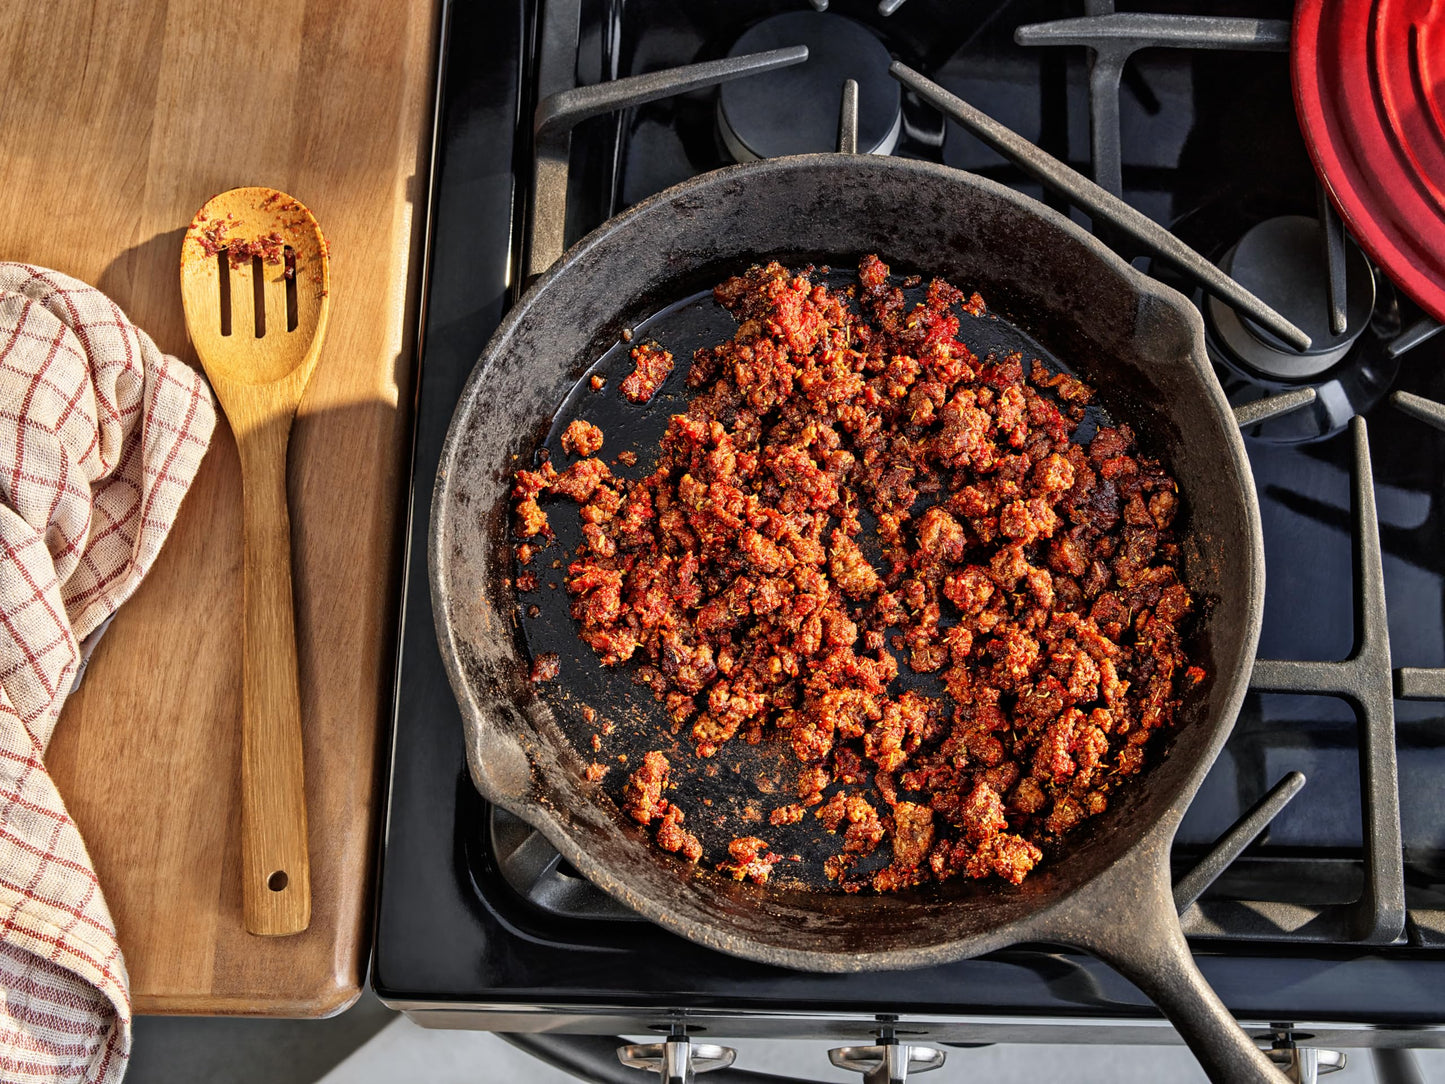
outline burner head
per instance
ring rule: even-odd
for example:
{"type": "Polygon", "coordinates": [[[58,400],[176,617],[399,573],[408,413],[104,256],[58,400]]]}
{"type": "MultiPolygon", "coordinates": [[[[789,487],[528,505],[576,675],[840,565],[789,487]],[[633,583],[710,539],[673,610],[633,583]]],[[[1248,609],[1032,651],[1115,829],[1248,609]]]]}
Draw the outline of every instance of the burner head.
{"type": "Polygon", "coordinates": [[[1304,353],[1292,349],[1268,331],[1212,296],[1207,301],[1207,314],[1220,341],[1237,359],[1268,377],[1287,380],[1303,380],[1320,374],[1344,358],[1369,322],[1375,304],[1375,282],[1367,260],[1355,244],[1346,238],[1346,331],[1335,336],[1330,328],[1328,275],[1320,222],[1301,216],[1281,216],[1263,221],[1250,229],[1218,263],[1226,273],[1309,334],[1314,345],[1304,353]]]}
{"type": "Polygon", "coordinates": [[[1225,271],[1312,336],[1313,348],[1301,354],[1212,296],[1198,299],[1207,319],[1209,353],[1230,404],[1236,406],[1312,385],[1317,397],[1309,405],[1247,427],[1246,435],[1270,443],[1303,443],[1327,438],[1343,429],[1354,415],[1369,411],[1391,387],[1400,365],[1383,347],[1390,330],[1393,293],[1388,279],[1377,280],[1364,254],[1346,237],[1346,331],[1338,336],[1331,333],[1328,282],[1321,226],[1315,218],[1284,216],[1267,219],[1252,227],[1218,262],[1225,271]]]}
{"type": "Polygon", "coordinates": [[[718,96],[717,119],[722,139],[735,160],[743,162],[786,155],[836,150],[843,82],[850,77],[859,83],[858,150],[865,153],[890,154],[897,144],[902,128],[901,86],[887,73],[891,58],[885,46],[863,25],[838,15],[799,10],[764,19],[745,32],[728,51],[730,57],[802,43],[810,49],[807,62],[723,84],[718,96]]]}

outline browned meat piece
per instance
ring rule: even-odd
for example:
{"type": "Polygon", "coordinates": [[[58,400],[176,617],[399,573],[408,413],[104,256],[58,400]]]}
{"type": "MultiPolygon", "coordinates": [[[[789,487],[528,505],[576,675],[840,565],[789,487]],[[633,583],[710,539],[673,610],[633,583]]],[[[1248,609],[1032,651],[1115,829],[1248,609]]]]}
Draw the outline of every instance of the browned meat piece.
{"type": "Polygon", "coordinates": [[[881,582],[877,573],[868,562],[858,545],[840,529],[834,529],[831,538],[832,544],[829,553],[829,568],[833,581],[844,594],[853,599],[862,599],[876,591],[881,582]]]}
{"type": "Polygon", "coordinates": [[[873,806],[860,796],[852,794],[847,801],[847,816],[850,823],[844,834],[844,851],[866,855],[872,852],[885,836],[886,832],[873,806]]]}
{"type": "Polygon", "coordinates": [[[539,654],[534,660],[530,672],[530,680],[534,683],[541,683],[555,679],[560,671],[560,660],[558,654],[553,652],[539,654]]]}
{"type": "MultiPolygon", "coordinates": [[[[567,426],[562,447],[582,457],[560,474],[545,458],[516,474],[513,493],[519,563],[553,535],[541,504],[559,497],[578,502],[581,540],[564,577],[579,635],[608,667],[631,663],[631,677],[663,706],[664,742],[691,741],[670,772],[701,771],[715,779],[741,766],[736,745],[765,743],[800,764],[796,784],[746,775],[764,796],[792,786],[797,801],[739,799],[746,820],[793,826],[812,808],[820,829],[843,837],[822,871],[844,891],[889,891],[958,875],[1020,881],[1053,843],[1107,807],[1112,792],[1145,764],[1147,743],[1204,677],[1182,646],[1195,603],[1183,578],[1174,524],[1183,521],[1179,490],[1162,465],[1139,454],[1128,425],[1104,426],[1086,445],[1072,440],[1092,389],[1019,354],[976,356],[959,337],[984,300],[936,279],[921,303],[911,302],[879,259],[862,259],[855,300],[812,275],[769,263],[719,285],[713,295],[738,321],[732,340],[695,350],[687,382],[694,394],[654,449],[654,472],[637,480],[615,477],[598,457],[603,434],[581,420],[567,426]],[[899,665],[938,676],[944,695],[896,690],[899,665]],[[861,859],[891,841],[892,862],[861,872],[861,859]]],[[[694,860],[702,849],[667,794],[669,761],[654,751],[625,783],[622,804],[632,818],[657,826],[657,845],[694,860]]],[[[639,343],[622,394],[640,403],[652,398],[674,363],[657,343],[639,343]]],[[[736,839],[723,871],[761,882],[776,859],[756,836],[736,839]]],[[[532,586],[529,571],[516,570],[518,588],[532,586]]]]}
{"type": "Polygon", "coordinates": [[[673,368],[673,355],[656,343],[647,342],[635,347],[630,352],[635,369],[622,380],[621,394],[630,401],[641,404],[648,402],[673,368]]]}
{"type": "Polygon", "coordinates": [[[1035,748],[1034,761],[1034,772],[1040,778],[1055,784],[1064,783],[1074,772],[1077,766],[1069,754],[1073,744],[1079,712],[1071,707],[1044,730],[1042,738],[1035,748]]]}
{"type": "Polygon", "coordinates": [[[835,832],[846,816],[847,808],[847,797],[846,792],[840,791],[834,794],[830,800],[815,811],[814,816],[822,822],[826,830],[830,832],[835,832]]]}
{"type": "Polygon", "coordinates": [[[775,826],[791,824],[801,821],[805,812],[802,805],[795,803],[773,809],[769,816],[769,823],[775,826]]]}
{"type": "Polygon", "coordinates": [[[1036,492],[1042,495],[1061,493],[1070,489],[1074,485],[1075,474],[1073,466],[1066,457],[1056,452],[1052,452],[1034,468],[1033,477],[1036,492]]]}
{"type": "MultiPolygon", "coordinates": [[[[829,880],[841,882],[844,875],[856,862],[858,856],[847,854],[841,854],[828,857],[824,863],[824,873],[829,880]]],[[[840,883],[840,887],[847,888],[840,883]]]]}
{"type": "Polygon", "coordinates": [[[590,763],[585,771],[585,778],[590,782],[596,783],[601,781],[609,770],[609,766],[596,762],[590,763]]]}
{"type": "Polygon", "coordinates": [[[519,500],[534,499],[547,490],[556,477],[556,472],[549,462],[544,461],[538,471],[518,470],[515,475],[515,483],[512,493],[513,498],[519,500]]]}
{"type": "Polygon", "coordinates": [[[656,835],[657,843],[663,850],[673,853],[679,853],[689,861],[695,863],[701,858],[703,851],[701,844],[695,835],[681,828],[684,817],[683,811],[675,805],[669,805],[664,813],[656,835]]]}
{"type": "Polygon", "coordinates": [[[893,840],[893,865],[910,869],[919,865],[927,855],[934,839],[933,810],[925,806],[910,802],[900,802],[893,809],[895,832],[893,840]]]}
{"type": "Polygon", "coordinates": [[[1011,798],[1009,807],[1012,811],[1026,815],[1036,813],[1042,808],[1046,801],[1046,796],[1038,781],[1033,777],[1027,777],[1019,783],[1011,798]]]}
{"type": "Polygon", "coordinates": [[[976,566],[967,566],[960,570],[946,574],[943,585],[943,591],[948,600],[966,614],[978,614],[989,604],[996,590],[994,583],[987,570],[976,566]]]}
{"type": "Polygon", "coordinates": [[[601,484],[612,476],[610,470],[602,460],[591,458],[576,461],[557,477],[551,487],[552,491],[569,498],[580,504],[584,504],[591,499],[601,484]]]}
{"type": "Polygon", "coordinates": [[[515,508],[517,536],[528,538],[539,536],[551,536],[552,533],[546,513],[542,510],[536,500],[528,498],[519,502],[515,508]]]}
{"type": "Polygon", "coordinates": [[[1025,500],[1013,500],[999,512],[999,531],[1007,537],[1028,544],[1043,538],[1050,538],[1062,523],[1045,497],[1038,497],[1025,500]]]}
{"type": "Polygon", "coordinates": [[[1032,843],[1016,835],[1006,833],[993,836],[986,840],[967,862],[966,871],[970,877],[981,878],[994,874],[1016,885],[1021,883],[1026,875],[1042,857],[1040,849],[1032,843]]]}
{"type": "Polygon", "coordinates": [[[737,837],[727,844],[731,862],[719,863],[717,868],[721,871],[731,873],[735,880],[748,879],[759,885],[767,882],[773,865],[783,857],[770,852],[766,842],[756,837],[737,837]]]}
{"type": "Polygon", "coordinates": [[[1125,453],[1132,442],[1132,434],[1125,428],[1101,428],[1097,432],[1089,448],[1090,458],[1096,462],[1102,462],[1119,456],[1125,453]]]}
{"type": "Polygon", "coordinates": [[[924,556],[939,562],[957,563],[963,559],[967,548],[966,535],[961,525],[944,509],[936,505],[927,510],[918,521],[917,532],[919,549],[924,556]]]}
{"type": "Polygon", "coordinates": [[[798,778],[796,789],[803,806],[810,807],[819,804],[821,800],[821,793],[830,781],[830,777],[826,769],[820,766],[803,769],[798,778]]]}
{"type": "Polygon", "coordinates": [[[997,791],[986,782],[979,782],[964,801],[960,811],[959,822],[969,839],[977,843],[997,834],[1007,826],[1003,804],[997,791]]]}
{"type": "Polygon", "coordinates": [[[577,418],[568,425],[561,438],[561,445],[565,451],[584,457],[593,456],[603,445],[603,434],[601,429],[593,424],[577,418]]]}
{"type": "Polygon", "coordinates": [[[669,762],[660,751],[649,751],[644,758],[644,763],[631,773],[624,788],[623,797],[623,810],[638,823],[646,825],[663,815],[669,804],[662,796],[670,770],[669,762]]]}

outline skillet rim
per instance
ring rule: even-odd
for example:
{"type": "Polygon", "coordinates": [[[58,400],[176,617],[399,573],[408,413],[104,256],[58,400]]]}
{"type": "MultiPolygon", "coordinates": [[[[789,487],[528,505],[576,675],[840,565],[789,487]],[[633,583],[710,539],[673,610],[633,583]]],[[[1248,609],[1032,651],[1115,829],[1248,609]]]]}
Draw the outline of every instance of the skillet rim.
{"type": "MultiPolygon", "coordinates": [[[[1243,440],[1206,353],[1202,315],[1183,295],[1136,269],[1088,231],[1040,201],[970,171],[914,159],[821,153],[762,160],[702,173],[651,196],[598,226],[564,253],[560,259],[528,287],[491,336],[463,386],[443,443],[429,518],[427,564],[439,651],[463,719],[469,776],[481,795],[537,828],[585,877],[649,920],[696,943],[759,962],[827,973],[910,968],[952,962],[1033,938],[1068,942],[1070,905],[1115,870],[1139,865],[1136,859],[1151,848],[1166,861],[1175,829],[1233,728],[1245,694],[1261,628],[1265,576],[1263,538],[1256,489],[1243,440]],[[1249,553],[1239,555],[1249,576],[1237,586],[1245,601],[1246,622],[1238,645],[1242,663],[1227,678],[1230,684],[1216,717],[1206,716],[1193,725],[1212,727],[1212,733],[1173,791],[1170,801],[1113,861],[1025,914],[978,932],[939,939],[924,946],[863,952],[793,948],[697,922],[613,876],[569,831],[564,810],[522,794],[497,792],[479,761],[483,737],[492,737],[465,671],[450,620],[447,584],[450,555],[444,546],[453,463],[461,450],[489,359],[501,353],[541,297],[585,255],[637,219],[666,204],[697,198],[699,192],[749,176],[814,168],[845,169],[857,166],[884,171],[915,172],[983,190],[1069,236],[1118,273],[1141,300],[1152,299],[1182,321],[1189,340],[1188,356],[1203,394],[1222,423],[1248,531],[1249,553]]],[[[529,773],[539,769],[520,741],[508,750],[496,750],[504,761],[523,758],[529,773]]]]}

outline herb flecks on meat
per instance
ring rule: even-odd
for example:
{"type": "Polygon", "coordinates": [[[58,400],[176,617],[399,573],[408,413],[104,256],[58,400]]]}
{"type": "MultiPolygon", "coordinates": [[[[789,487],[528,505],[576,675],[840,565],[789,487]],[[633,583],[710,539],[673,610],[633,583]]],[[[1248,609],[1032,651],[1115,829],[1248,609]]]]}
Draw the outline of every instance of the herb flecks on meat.
{"type": "MultiPolygon", "coordinates": [[[[839,841],[823,872],[845,891],[890,890],[958,875],[1018,882],[1080,822],[1105,810],[1114,789],[1144,766],[1145,743],[1173,720],[1182,695],[1204,675],[1184,657],[1180,627],[1193,608],[1172,527],[1181,507],[1176,483],[1158,463],[1139,454],[1128,426],[1101,427],[1088,442],[1073,439],[1092,391],[1083,381],[1017,355],[977,357],[960,339],[960,312],[983,316],[983,299],[935,279],[912,306],[877,257],[863,259],[857,287],[842,292],[770,263],[719,285],[714,295],[739,321],[733,340],[696,351],[687,379],[693,398],[669,423],[650,475],[629,484],[595,458],[516,474],[516,524],[520,538],[551,537],[537,498],[548,490],[581,503],[583,539],[565,578],[580,635],[606,666],[632,665],[634,680],[650,688],[702,766],[727,761],[729,742],[780,741],[798,762],[797,778],[761,796],[769,825],[813,824],[839,841]],[[938,679],[944,696],[897,689],[899,667],[938,679]],[[887,866],[868,856],[886,844],[887,866]]],[[[694,850],[677,839],[683,812],[664,795],[670,765],[655,751],[627,782],[623,808],[670,850],[694,850]]],[[[621,392],[639,402],[650,398],[673,362],[658,344],[642,343],[621,392]]],[[[763,882],[775,858],[759,838],[734,838],[722,871],[763,882]]]]}

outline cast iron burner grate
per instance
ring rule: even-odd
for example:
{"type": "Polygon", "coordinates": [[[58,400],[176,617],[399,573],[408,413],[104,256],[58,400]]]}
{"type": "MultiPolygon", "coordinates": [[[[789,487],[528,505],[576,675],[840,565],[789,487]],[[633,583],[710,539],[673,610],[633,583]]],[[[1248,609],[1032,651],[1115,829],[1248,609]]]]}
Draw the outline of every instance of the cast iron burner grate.
{"type": "MultiPolygon", "coordinates": [[[[1340,944],[1445,944],[1445,910],[1406,907],[1393,699],[1445,700],[1445,669],[1392,668],[1379,525],[1366,421],[1358,415],[1350,419],[1355,644],[1345,660],[1256,660],[1250,690],[1344,698],[1357,716],[1361,795],[1363,888],[1353,901],[1312,904],[1204,893],[1267,828],[1307,781],[1301,772],[1288,771],[1175,881],[1175,898],[1186,933],[1193,937],[1340,944]]],[[[1128,259],[1145,252],[1182,272],[1209,297],[1298,349],[1309,346],[1304,333],[1182,241],[1117,198],[1122,186],[1118,93],[1123,64],[1139,48],[1278,50],[1288,48],[1287,21],[1164,15],[1114,14],[1111,0],[1089,0],[1087,17],[1020,27],[1015,39],[1023,45],[1082,45],[1090,50],[1090,111],[1095,183],[915,72],[895,62],[892,75],[919,97],[967,128],[1019,169],[1088,214],[1097,232],[1128,259]]],[[[628,77],[580,88],[574,86],[581,0],[551,0],[546,4],[534,127],[533,184],[527,209],[523,264],[530,279],[550,266],[565,249],[570,130],[587,118],[801,62],[807,49],[786,47],[628,77]]],[[[505,881],[529,902],[556,916],[589,920],[643,921],[573,871],[539,833],[505,811],[490,809],[481,844],[505,881]]],[[[1326,200],[1320,199],[1321,228],[1326,252],[1330,331],[1337,335],[1347,330],[1346,239],[1326,200]]],[[[1314,404],[1317,390],[1308,385],[1274,390],[1234,408],[1245,431],[1314,404]]],[[[840,86],[839,151],[858,151],[857,87],[840,86]]],[[[1419,421],[1445,431],[1445,406],[1406,392],[1394,392],[1393,405],[1419,421]]],[[[1384,345],[1395,358],[1427,341],[1441,326],[1422,319],[1384,345]]],[[[879,12],[890,15],[900,4],[884,0],[879,12]]]]}

